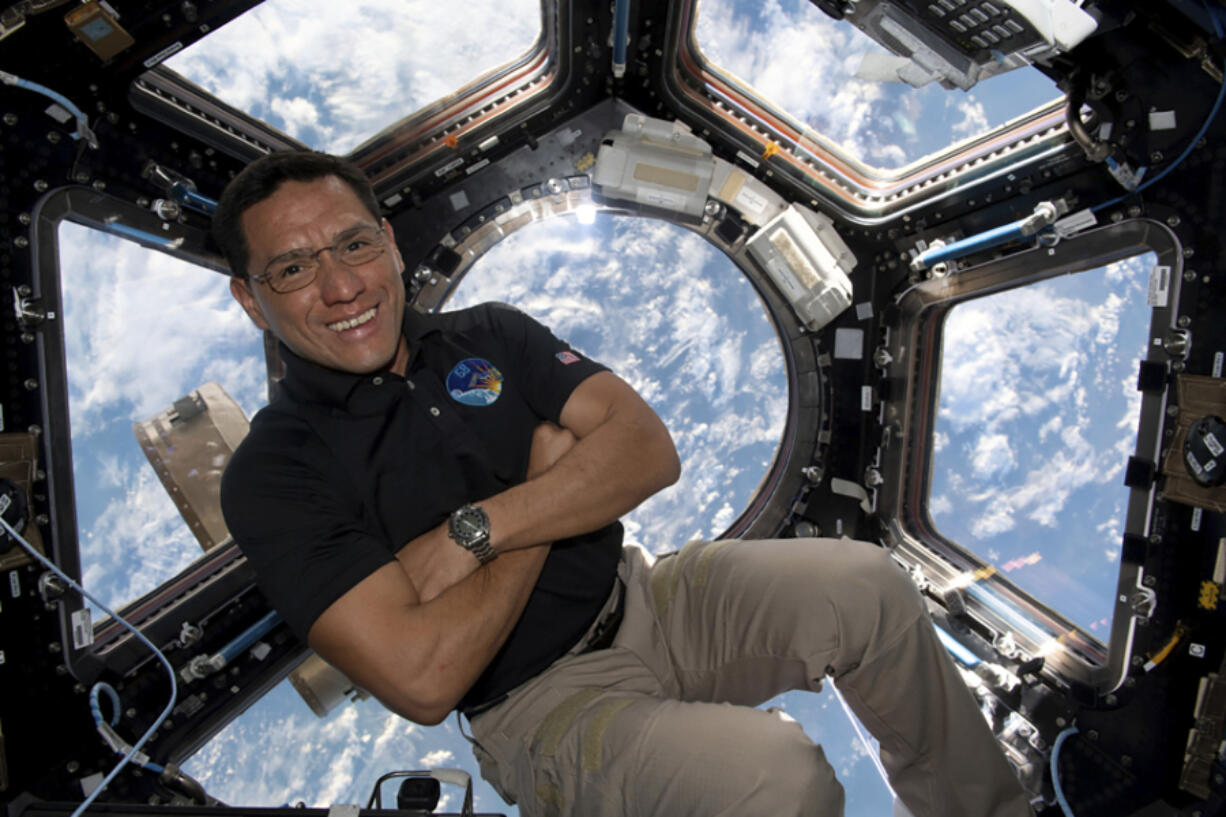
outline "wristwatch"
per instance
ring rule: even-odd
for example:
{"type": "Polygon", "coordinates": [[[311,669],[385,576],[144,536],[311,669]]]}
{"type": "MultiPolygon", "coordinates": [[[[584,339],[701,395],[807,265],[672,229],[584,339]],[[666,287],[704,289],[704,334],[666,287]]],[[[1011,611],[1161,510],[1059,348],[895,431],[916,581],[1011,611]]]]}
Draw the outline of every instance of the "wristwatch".
{"type": "Polygon", "coordinates": [[[480,506],[473,504],[466,504],[452,513],[449,520],[449,537],[474,555],[482,565],[489,563],[498,555],[490,543],[490,518],[480,506]]]}

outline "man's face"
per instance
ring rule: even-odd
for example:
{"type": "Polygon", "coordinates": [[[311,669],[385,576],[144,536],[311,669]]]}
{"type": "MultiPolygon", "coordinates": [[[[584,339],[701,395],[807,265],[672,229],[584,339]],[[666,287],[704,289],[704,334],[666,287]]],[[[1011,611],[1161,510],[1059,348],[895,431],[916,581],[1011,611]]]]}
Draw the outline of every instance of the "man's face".
{"type": "MultiPolygon", "coordinates": [[[[408,352],[401,331],[406,296],[400,273],[404,266],[388,223],[382,222],[388,246],[384,253],[370,262],[350,268],[327,251],[318,254],[319,268],[314,282],[289,293],[276,293],[264,283],[231,279],[231,292],[259,328],[270,330],[297,355],[329,368],[359,374],[389,368],[402,373],[408,352]]],[[[380,226],[349,187],[337,177],[330,176],[310,182],[284,182],[273,195],[244,211],[240,221],[249,248],[247,275],[260,275],[273,259],[295,250],[315,251],[332,245],[339,234],[358,226],[380,226]]]]}

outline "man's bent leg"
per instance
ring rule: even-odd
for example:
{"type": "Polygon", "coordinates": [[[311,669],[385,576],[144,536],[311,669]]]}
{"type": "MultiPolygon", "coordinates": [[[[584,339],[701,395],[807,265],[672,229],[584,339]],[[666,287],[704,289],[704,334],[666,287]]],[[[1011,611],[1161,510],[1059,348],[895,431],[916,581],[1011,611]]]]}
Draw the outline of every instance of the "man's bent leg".
{"type": "Polygon", "coordinates": [[[848,540],[768,540],[694,543],[651,568],[651,594],[681,699],[757,704],[788,688],[816,688],[820,677],[831,673],[856,714],[882,743],[882,759],[896,791],[916,817],[1027,817],[1031,812],[1018,782],[991,734],[973,698],[937,638],[921,598],[908,578],[880,547],[848,540]]]}
{"type": "Polygon", "coordinates": [[[566,694],[527,719],[533,728],[511,722],[521,717],[505,718],[493,741],[508,768],[501,770],[501,782],[514,794],[525,817],[758,817],[843,817],[843,791],[823,754],[797,724],[777,714],[728,704],[689,703],[638,694],[584,687],[564,690],[566,694]]]}

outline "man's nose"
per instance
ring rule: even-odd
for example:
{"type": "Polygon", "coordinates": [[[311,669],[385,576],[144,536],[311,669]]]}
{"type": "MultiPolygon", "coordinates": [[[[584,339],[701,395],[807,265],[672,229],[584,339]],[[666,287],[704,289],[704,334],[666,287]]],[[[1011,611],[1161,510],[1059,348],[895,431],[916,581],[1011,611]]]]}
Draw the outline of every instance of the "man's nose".
{"type": "Polygon", "coordinates": [[[365,283],[356,269],[337,260],[331,251],[321,252],[318,258],[319,268],[317,273],[319,290],[325,303],[344,302],[352,300],[365,289],[365,283]]]}

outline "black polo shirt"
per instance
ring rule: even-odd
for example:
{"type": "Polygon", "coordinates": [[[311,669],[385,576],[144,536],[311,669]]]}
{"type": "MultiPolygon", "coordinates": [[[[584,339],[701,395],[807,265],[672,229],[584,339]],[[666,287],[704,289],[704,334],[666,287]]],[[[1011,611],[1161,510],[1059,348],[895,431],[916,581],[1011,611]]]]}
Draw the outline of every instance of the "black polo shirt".
{"type": "MultiPolygon", "coordinates": [[[[287,371],[278,398],[254,417],[249,433],[231,459],[221,483],[221,501],[228,529],[255,569],[261,591],[302,640],[325,609],[374,570],[393,561],[401,546],[445,521],[454,509],[502,491],[525,480],[532,432],[544,420],[556,421],[575,386],[605,367],[579,354],[521,311],[502,304],[487,304],[458,312],[424,315],[406,309],[404,332],[411,350],[405,378],[388,372],[360,376],[327,369],[298,357],[281,345],[287,371]]],[[[612,588],[621,551],[622,527],[616,523],[589,534],[555,543],[520,620],[499,653],[460,703],[461,710],[493,699],[543,670],[575,644],[594,620],[612,588]]]]}

